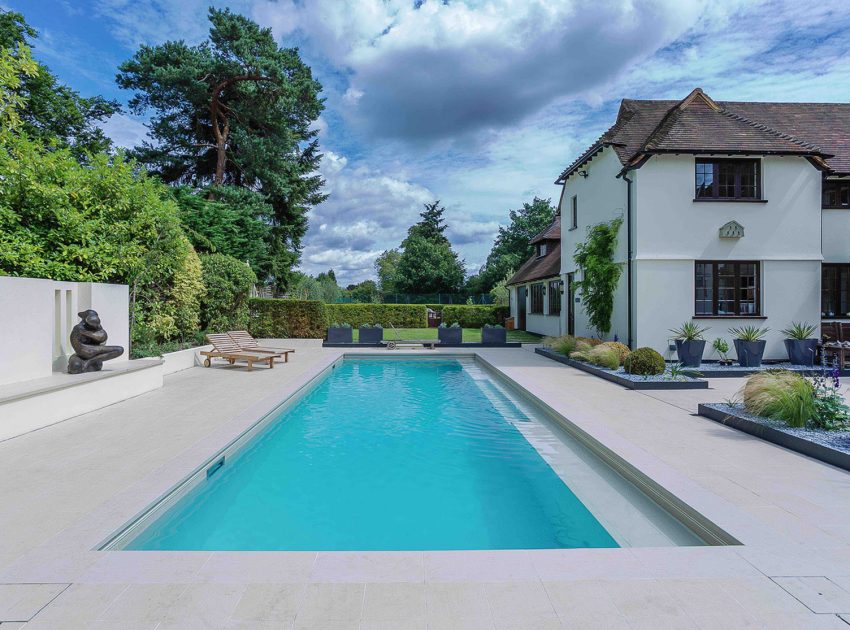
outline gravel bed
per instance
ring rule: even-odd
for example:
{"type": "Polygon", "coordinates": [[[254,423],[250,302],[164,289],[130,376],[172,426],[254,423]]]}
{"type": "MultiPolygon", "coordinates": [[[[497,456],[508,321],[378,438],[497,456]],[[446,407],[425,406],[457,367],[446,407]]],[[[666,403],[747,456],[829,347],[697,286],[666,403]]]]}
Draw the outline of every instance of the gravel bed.
{"type": "Polygon", "coordinates": [[[850,431],[830,431],[801,428],[792,428],[782,422],[745,412],[744,405],[731,405],[724,403],[713,403],[704,405],[724,413],[736,415],[751,421],[796,437],[839,451],[850,454],[850,431]]]}

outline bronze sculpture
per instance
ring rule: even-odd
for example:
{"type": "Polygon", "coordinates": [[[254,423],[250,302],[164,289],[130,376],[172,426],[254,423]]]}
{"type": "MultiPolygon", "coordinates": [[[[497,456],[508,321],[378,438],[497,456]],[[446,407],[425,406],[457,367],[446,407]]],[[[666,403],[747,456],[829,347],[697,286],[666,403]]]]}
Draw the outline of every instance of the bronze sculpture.
{"type": "Polygon", "coordinates": [[[110,346],[104,345],[107,340],[107,333],[102,327],[99,317],[96,311],[90,309],[77,313],[81,320],[72,330],[70,336],[70,341],[75,353],[68,360],[68,373],[73,374],[88,372],[100,371],[104,361],[118,357],[124,352],[124,348],[120,346],[110,346]]]}

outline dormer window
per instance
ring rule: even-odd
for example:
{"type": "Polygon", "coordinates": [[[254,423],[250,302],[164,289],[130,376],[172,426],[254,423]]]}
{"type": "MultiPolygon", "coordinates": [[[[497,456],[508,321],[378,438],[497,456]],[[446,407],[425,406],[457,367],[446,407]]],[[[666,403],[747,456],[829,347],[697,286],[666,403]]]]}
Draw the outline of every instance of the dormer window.
{"type": "Polygon", "coordinates": [[[760,174],[759,159],[704,159],[696,159],[695,172],[695,200],[761,200],[760,174]]]}
{"type": "Polygon", "coordinates": [[[537,245],[537,257],[539,258],[545,256],[547,253],[547,246],[546,242],[542,242],[537,245]]]}

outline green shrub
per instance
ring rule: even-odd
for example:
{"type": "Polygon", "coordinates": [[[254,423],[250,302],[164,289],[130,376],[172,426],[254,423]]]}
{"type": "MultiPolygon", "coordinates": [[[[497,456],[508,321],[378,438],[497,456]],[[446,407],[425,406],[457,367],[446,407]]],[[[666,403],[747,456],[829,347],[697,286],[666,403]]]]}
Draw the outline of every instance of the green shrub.
{"type": "Polygon", "coordinates": [[[565,335],[557,337],[548,337],[543,340],[543,345],[560,354],[568,356],[576,349],[576,340],[574,336],[570,335],[565,335]]]}
{"type": "Polygon", "coordinates": [[[250,298],[249,303],[249,310],[250,316],[248,329],[255,337],[278,338],[324,338],[327,326],[327,321],[322,303],[317,301],[307,301],[284,299],[250,298]]]}
{"type": "Polygon", "coordinates": [[[620,359],[619,352],[615,349],[602,344],[591,348],[586,354],[589,362],[597,366],[613,370],[619,369],[620,363],[620,359]]]}
{"type": "Polygon", "coordinates": [[[588,354],[588,350],[577,350],[569,353],[569,358],[574,360],[586,362],[590,362],[589,356],[588,354]]]}
{"type": "Polygon", "coordinates": [[[816,414],[815,393],[812,384],[799,374],[784,370],[771,370],[754,374],[748,378],[742,391],[742,396],[745,408],[750,413],[785,422],[792,427],[803,427],[816,414]]]}
{"type": "Polygon", "coordinates": [[[442,308],[442,321],[448,324],[457,323],[462,327],[467,328],[481,328],[487,324],[504,324],[505,317],[508,317],[509,309],[506,307],[487,305],[444,305],[442,308]]]}
{"type": "Polygon", "coordinates": [[[603,340],[596,338],[580,337],[576,337],[577,341],[582,342],[592,347],[603,343],[603,340]]]}
{"type": "Polygon", "coordinates": [[[644,347],[632,351],[625,360],[624,366],[627,373],[639,375],[659,375],[664,373],[666,365],[662,355],[652,348],[644,347]]]}
{"type": "Polygon", "coordinates": [[[257,281],[256,275],[249,266],[234,257],[222,254],[208,254],[201,257],[203,283],[207,291],[201,302],[201,325],[204,329],[216,332],[231,330],[242,330],[247,328],[249,319],[248,302],[252,288],[257,281]]]}
{"type": "Polygon", "coordinates": [[[186,237],[180,236],[167,256],[161,256],[159,264],[153,265],[150,272],[143,272],[131,289],[132,342],[144,344],[183,339],[198,332],[200,319],[200,302],[205,292],[200,259],[186,237]]]}
{"type": "Polygon", "coordinates": [[[611,341],[602,343],[599,347],[606,347],[614,350],[618,353],[619,361],[619,365],[622,365],[631,352],[627,346],[619,342],[611,341]]]}
{"type": "Polygon", "coordinates": [[[427,313],[425,305],[405,304],[385,304],[371,303],[353,304],[324,304],[326,321],[343,321],[348,322],[355,327],[365,324],[373,325],[378,324],[385,328],[393,326],[397,328],[421,328],[427,326],[427,313]]]}
{"type": "Polygon", "coordinates": [[[574,348],[575,351],[585,353],[589,351],[594,346],[588,343],[585,339],[581,338],[576,338],[574,348]]]}

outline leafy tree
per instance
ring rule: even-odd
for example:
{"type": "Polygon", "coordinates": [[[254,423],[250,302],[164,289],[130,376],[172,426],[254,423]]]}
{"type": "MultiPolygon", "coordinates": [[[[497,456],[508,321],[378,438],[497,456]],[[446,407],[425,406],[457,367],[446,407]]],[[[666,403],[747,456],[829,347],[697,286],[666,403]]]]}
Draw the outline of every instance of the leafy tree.
{"type": "Polygon", "coordinates": [[[365,280],[358,284],[351,284],[346,289],[349,295],[354,302],[363,303],[374,303],[379,301],[380,295],[376,282],[372,280],[365,280]]]}
{"type": "Polygon", "coordinates": [[[517,269],[534,253],[530,242],[532,238],[551,224],[556,214],[556,208],[551,205],[551,200],[535,197],[531,203],[524,203],[522,207],[509,213],[510,221],[509,226],[500,226],[495,242],[481,271],[479,272],[474,292],[488,292],[513,269],[517,269]]]}
{"type": "Polygon", "coordinates": [[[444,233],[447,227],[444,221],[443,216],[445,208],[439,205],[441,201],[437,200],[429,204],[424,204],[425,210],[420,214],[421,220],[409,228],[408,233],[408,237],[420,237],[435,243],[447,243],[449,242],[444,233]]]}
{"type": "Polygon", "coordinates": [[[274,261],[268,270],[279,286],[286,286],[289,269],[298,261],[309,209],[327,197],[320,192],[324,182],[317,172],[320,157],[316,131],[310,128],[324,107],[319,96],[321,88],[294,48],[278,48],[270,29],[263,29],[249,19],[229,11],[210,8],[210,39],[192,47],[182,41],[171,41],[155,46],[142,46],[131,59],[121,64],[117,78],[119,86],[136,91],[129,105],[137,113],[153,110],[150,135],[154,139],[135,150],[139,159],[168,183],[181,183],[208,190],[209,198],[218,199],[223,187],[235,187],[256,192],[269,207],[266,241],[274,261]]]}
{"type": "Polygon", "coordinates": [[[390,249],[383,252],[376,260],[374,265],[378,279],[378,287],[381,293],[385,295],[398,292],[397,281],[397,269],[399,261],[401,257],[401,252],[397,249],[390,249]]]}
{"type": "Polygon", "coordinates": [[[402,243],[402,251],[395,271],[395,283],[398,291],[408,293],[458,293],[464,284],[465,272],[464,265],[444,234],[446,227],[443,218],[445,210],[437,201],[431,204],[425,204],[425,210],[420,214],[421,220],[409,228],[407,237],[402,243]]]}
{"type": "Polygon", "coordinates": [[[294,272],[289,293],[291,297],[303,300],[318,300],[327,303],[336,303],[341,296],[342,292],[336,281],[330,278],[328,274],[323,272],[316,277],[309,276],[300,272],[294,272]]]}
{"type": "Polygon", "coordinates": [[[615,291],[622,271],[622,265],[614,261],[619,231],[623,221],[621,216],[609,222],[597,224],[588,229],[587,241],[577,244],[574,259],[581,271],[582,279],[575,284],[581,293],[581,300],[591,324],[602,337],[610,330],[615,291]]]}
{"type": "Polygon", "coordinates": [[[494,286],[489,293],[493,300],[493,304],[497,306],[509,306],[509,290],[506,283],[513,274],[513,271],[509,271],[507,275],[494,286]]]}
{"type": "Polygon", "coordinates": [[[202,277],[206,292],[201,302],[201,325],[204,329],[216,331],[243,329],[247,327],[249,318],[248,302],[253,286],[257,283],[257,278],[249,266],[234,257],[222,254],[205,254],[200,257],[202,269],[202,277]]]}
{"type": "MultiPolygon", "coordinates": [[[[15,95],[27,101],[27,107],[20,109],[21,129],[31,138],[46,146],[53,145],[70,148],[77,159],[85,159],[86,154],[109,150],[112,143],[98,125],[120,110],[119,103],[96,96],[87,98],[58,81],[45,65],[36,62],[36,71],[24,74],[18,85],[13,88],[15,95]]],[[[0,48],[16,51],[14,55],[22,53],[37,34],[20,13],[0,10],[0,48]]]]}
{"type": "Polygon", "coordinates": [[[17,112],[25,107],[26,99],[16,91],[29,72],[37,71],[24,44],[19,44],[15,50],[0,49],[0,183],[0,274],[61,280],[124,283],[131,286],[133,341],[174,338],[197,331],[199,300],[203,292],[198,258],[182,231],[175,205],[166,186],[144,175],[132,161],[126,162],[123,155],[92,154],[87,165],[79,162],[70,149],[51,142],[48,147],[27,137],[17,112]]]}
{"type": "Polygon", "coordinates": [[[456,293],[460,291],[464,280],[464,269],[461,261],[448,242],[434,242],[419,236],[412,236],[405,240],[404,250],[399,261],[397,271],[397,286],[399,291],[407,293],[456,293]]]}
{"type": "Polygon", "coordinates": [[[232,187],[223,187],[214,201],[193,192],[190,188],[181,186],[174,189],[174,196],[180,209],[180,218],[186,233],[196,250],[200,252],[225,254],[246,263],[264,278],[272,274],[274,270],[270,247],[265,238],[268,228],[262,218],[268,207],[254,192],[232,187]]]}

